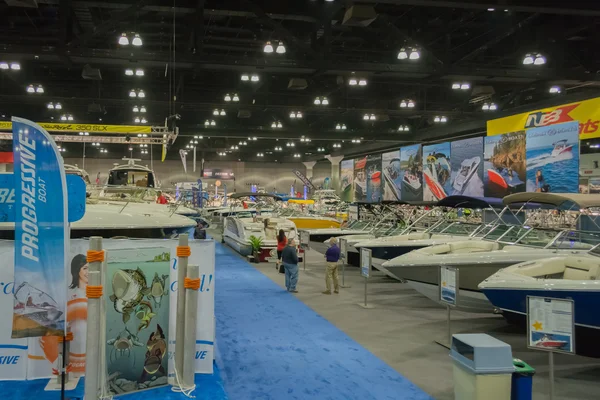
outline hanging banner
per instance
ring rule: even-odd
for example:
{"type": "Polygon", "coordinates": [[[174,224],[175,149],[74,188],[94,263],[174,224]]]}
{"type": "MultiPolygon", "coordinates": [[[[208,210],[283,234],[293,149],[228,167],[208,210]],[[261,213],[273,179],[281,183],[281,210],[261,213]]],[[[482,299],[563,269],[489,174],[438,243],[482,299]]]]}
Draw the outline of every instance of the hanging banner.
{"type": "Polygon", "coordinates": [[[451,142],[450,161],[452,172],[451,180],[452,184],[451,195],[462,195],[474,197],[483,197],[484,193],[483,184],[483,137],[478,137],[451,142]]]}
{"type": "Polygon", "coordinates": [[[234,173],[232,169],[203,169],[202,173],[202,177],[204,178],[211,179],[234,179],[234,173]]]}
{"type": "Polygon", "coordinates": [[[579,125],[576,121],[566,123],[531,129],[526,132],[526,151],[527,175],[526,191],[533,192],[579,193],[579,180],[572,178],[578,176],[579,170],[579,139],[578,131],[579,125]]]}
{"type": "Polygon", "coordinates": [[[380,153],[376,155],[368,155],[366,164],[367,186],[367,197],[366,201],[373,203],[378,203],[382,201],[382,190],[383,192],[382,179],[383,179],[381,170],[382,164],[382,157],[380,153]]]}
{"type": "Polygon", "coordinates": [[[383,200],[395,201],[401,199],[402,176],[400,164],[400,151],[398,150],[382,154],[382,169],[385,179],[385,183],[383,200]]]}
{"type": "Polygon", "coordinates": [[[492,197],[501,198],[509,194],[525,191],[526,169],[526,135],[524,130],[519,132],[513,132],[500,135],[485,137],[484,146],[484,193],[485,197],[492,197]]]}
{"type": "MultiPolygon", "coordinates": [[[[50,132],[72,132],[76,133],[80,132],[97,133],[122,134],[133,134],[142,133],[151,134],[151,126],[133,125],[135,126],[119,125],[93,124],[56,123],[37,123],[37,125],[50,132]]],[[[9,131],[13,129],[12,123],[9,121],[0,121],[0,131],[9,131]]]]}
{"type": "Polygon", "coordinates": [[[528,129],[575,121],[579,122],[579,139],[582,140],[592,138],[600,137],[600,98],[591,99],[567,104],[556,107],[551,107],[497,119],[491,120],[487,122],[487,135],[491,136],[528,129]]]}
{"type": "Polygon", "coordinates": [[[179,150],[180,157],[183,165],[184,172],[187,173],[186,153],[186,151],[184,150],[179,150]]]}
{"type": "Polygon", "coordinates": [[[311,181],[302,173],[298,170],[293,170],[293,173],[302,181],[304,185],[308,187],[312,190],[315,190],[315,188],[311,181]]]}
{"type": "Polygon", "coordinates": [[[353,192],[353,179],[354,159],[348,160],[342,160],[340,167],[340,175],[341,197],[342,201],[350,202],[354,201],[353,192]]]}
{"type": "Polygon", "coordinates": [[[354,202],[363,202],[367,201],[367,178],[366,171],[367,157],[360,159],[356,159],[354,163],[354,179],[353,183],[354,189],[354,202]]]}
{"type": "Polygon", "coordinates": [[[67,203],[67,188],[63,162],[58,149],[48,132],[33,122],[13,116],[13,151],[15,155],[14,169],[15,185],[15,207],[17,211],[15,221],[15,273],[13,323],[12,337],[61,336],[66,332],[66,259],[69,253],[69,231],[67,203]]]}
{"type": "Polygon", "coordinates": [[[411,146],[403,147],[400,150],[401,170],[403,175],[402,180],[402,188],[401,192],[403,201],[423,201],[423,194],[422,153],[422,148],[420,144],[411,146]]]}
{"type": "Polygon", "coordinates": [[[435,201],[440,200],[448,196],[452,188],[450,160],[450,142],[445,142],[427,146],[423,146],[423,177],[425,185],[423,193],[423,201],[435,201]]]}

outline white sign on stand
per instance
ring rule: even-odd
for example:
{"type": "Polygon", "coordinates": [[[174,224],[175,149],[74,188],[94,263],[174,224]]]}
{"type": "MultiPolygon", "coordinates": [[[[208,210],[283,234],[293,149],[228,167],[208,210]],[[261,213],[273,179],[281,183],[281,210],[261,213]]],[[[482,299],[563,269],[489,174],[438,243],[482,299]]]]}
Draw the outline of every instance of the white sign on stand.
{"type": "Polygon", "coordinates": [[[303,255],[303,270],[306,271],[307,250],[309,249],[310,237],[310,231],[300,230],[299,232],[300,248],[304,250],[303,255]]]}
{"type": "Polygon", "coordinates": [[[372,264],[371,255],[372,257],[371,250],[366,248],[360,248],[360,262],[361,276],[365,277],[364,300],[364,304],[359,303],[358,305],[364,308],[371,308],[373,307],[367,304],[367,285],[370,274],[371,266],[372,264]]]}
{"type": "Polygon", "coordinates": [[[458,288],[458,270],[455,268],[442,266],[440,269],[440,277],[439,294],[441,302],[451,306],[457,306],[458,288]]]}
{"type": "Polygon", "coordinates": [[[351,286],[345,284],[345,267],[347,263],[347,239],[341,238],[339,241],[340,254],[340,258],[342,262],[341,266],[342,268],[342,282],[340,286],[343,288],[350,288],[351,286]]]}
{"type": "Polygon", "coordinates": [[[554,353],[558,352],[562,353],[575,354],[575,343],[574,304],[573,300],[565,299],[530,296],[527,296],[527,333],[528,347],[532,349],[547,351],[549,356],[549,376],[550,386],[549,388],[550,400],[554,399],[554,353]]]}

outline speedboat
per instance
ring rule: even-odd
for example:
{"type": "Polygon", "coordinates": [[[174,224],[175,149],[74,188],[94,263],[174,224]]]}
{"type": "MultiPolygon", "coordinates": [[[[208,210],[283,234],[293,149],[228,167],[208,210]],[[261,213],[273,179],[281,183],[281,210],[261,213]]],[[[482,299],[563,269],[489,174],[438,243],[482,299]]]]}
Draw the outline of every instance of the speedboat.
{"type": "Polygon", "coordinates": [[[402,181],[403,182],[405,187],[416,193],[417,193],[421,190],[422,184],[421,182],[416,175],[412,174],[407,171],[405,171],[402,181]]]}
{"type": "Polygon", "coordinates": [[[290,221],[284,218],[270,217],[252,217],[248,212],[247,215],[226,217],[224,222],[223,241],[243,256],[247,256],[252,254],[252,247],[250,243],[250,237],[253,236],[262,239],[261,252],[261,261],[276,261],[276,257],[277,237],[279,230],[283,230],[288,240],[298,238],[298,234],[295,225],[290,221]]]}
{"type": "MultiPolygon", "coordinates": [[[[525,326],[526,322],[528,296],[573,300],[574,313],[576,353],[585,356],[600,358],[600,347],[597,339],[600,332],[600,316],[597,312],[600,308],[600,249],[598,245],[585,255],[573,255],[532,260],[514,265],[498,271],[480,283],[479,288],[494,306],[498,308],[509,322],[525,326]]],[[[539,347],[558,349],[562,347],[561,338],[541,338],[535,345],[539,347]]]]}
{"type": "Polygon", "coordinates": [[[488,174],[489,182],[495,185],[504,190],[517,188],[519,185],[523,185],[525,183],[519,178],[517,173],[507,169],[503,168],[502,170],[498,171],[494,169],[487,169],[488,174]]]}
{"type": "Polygon", "coordinates": [[[559,350],[568,346],[570,341],[564,340],[559,340],[554,338],[553,335],[549,335],[545,334],[539,340],[535,340],[532,344],[536,347],[545,348],[543,349],[559,350]]]}
{"type": "Polygon", "coordinates": [[[73,165],[68,164],[64,164],[65,174],[70,175],[76,175],[81,177],[84,181],[86,185],[90,185],[91,184],[90,180],[89,175],[84,169],[80,168],[79,168],[77,164],[73,165]]]}
{"type": "Polygon", "coordinates": [[[383,170],[384,175],[389,187],[392,191],[397,200],[401,200],[401,192],[400,190],[402,183],[403,178],[402,175],[400,160],[399,158],[393,158],[390,162],[383,170]]]}
{"type": "Polygon", "coordinates": [[[339,228],[319,229],[313,229],[305,230],[308,232],[310,240],[309,244],[310,248],[322,254],[324,254],[328,248],[328,240],[333,237],[341,236],[356,235],[369,234],[374,223],[356,220],[354,220],[348,224],[348,226],[339,228]]]}
{"type": "Polygon", "coordinates": [[[563,154],[570,153],[572,152],[573,144],[569,145],[568,146],[566,138],[558,141],[554,143],[553,144],[554,147],[551,154],[552,157],[556,157],[561,155],[563,154]]]}
{"type": "Polygon", "coordinates": [[[453,185],[454,190],[458,193],[462,193],[465,186],[476,172],[481,160],[482,159],[478,156],[472,158],[463,160],[460,169],[456,175],[454,180],[453,185]]]}
{"type": "Polygon", "coordinates": [[[125,186],[148,187],[154,188],[155,187],[159,187],[158,181],[153,171],[146,166],[135,164],[136,161],[141,161],[140,159],[126,158],[122,159],[128,163],[123,165],[115,164],[113,168],[109,171],[108,182],[108,186],[125,186]]]}
{"type": "Polygon", "coordinates": [[[447,194],[444,188],[444,184],[450,176],[450,165],[445,157],[437,157],[432,155],[427,157],[427,161],[424,167],[423,174],[426,183],[433,196],[438,200],[445,198],[447,194]]]}
{"type": "MultiPolygon", "coordinates": [[[[480,231],[469,240],[452,241],[416,250],[393,259],[383,264],[392,274],[407,281],[410,286],[433,301],[439,302],[439,269],[441,265],[459,269],[459,291],[457,308],[464,311],[479,312],[489,312],[494,308],[478,288],[479,283],[499,270],[521,262],[568,254],[584,254],[600,241],[600,234],[559,228],[534,228],[525,224],[521,226],[501,224],[496,224],[480,231]]],[[[572,194],[526,193],[518,193],[504,198],[503,202],[507,207],[516,204],[534,202],[538,205],[548,204],[558,207],[566,203],[575,203],[576,209],[600,206],[600,196],[572,194]]]]}

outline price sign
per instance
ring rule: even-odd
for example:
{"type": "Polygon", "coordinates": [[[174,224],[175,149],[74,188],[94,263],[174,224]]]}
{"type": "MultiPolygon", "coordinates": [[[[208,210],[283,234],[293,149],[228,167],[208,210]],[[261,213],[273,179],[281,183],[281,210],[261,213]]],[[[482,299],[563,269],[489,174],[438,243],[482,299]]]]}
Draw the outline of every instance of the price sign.
{"type": "Polygon", "coordinates": [[[527,296],[527,305],[528,339],[528,347],[532,349],[568,353],[570,354],[575,353],[574,332],[574,303],[572,300],[564,299],[527,296]]]}
{"type": "Polygon", "coordinates": [[[450,267],[445,267],[440,267],[439,291],[440,301],[449,305],[453,306],[457,306],[458,286],[458,269],[450,267]]]}
{"type": "Polygon", "coordinates": [[[370,273],[371,267],[371,250],[366,248],[360,248],[360,259],[361,275],[366,278],[368,278],[370,273]]]}

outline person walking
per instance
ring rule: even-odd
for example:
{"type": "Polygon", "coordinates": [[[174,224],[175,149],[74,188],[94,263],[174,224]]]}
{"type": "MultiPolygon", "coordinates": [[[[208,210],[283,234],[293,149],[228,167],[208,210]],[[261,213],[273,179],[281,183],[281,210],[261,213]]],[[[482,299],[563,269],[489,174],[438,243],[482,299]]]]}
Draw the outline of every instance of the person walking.
{"type": "Polygon", "coordinates": [[[324,294],[331,295],[331,281],[333,281],[334,293],[339,294],[338,266],[338,262],[340,257],[340,249],[337,245],[337,238],[331,238],[329,242],[330,246],[327,250],[325,254],[326,262],[326,273],[325,277],[326,285],[326,291],[322,292],[324,294]]]}
{"type": "Polygon", "coordinates": [[[281,229],[280,228],[277,238],[277,255],[276,270],[277,268],[280,273],[285,273],[284,268],[283,268],[281,263],[282,257],[282,253],[287,244],[287,239],[285,235],[285,232],[281,229]]]}
{"type": "Polygon", "coordinates": [[[285,285],[288,291],[294,293],[298,293],[297,287],[298,277],[298,258],[294,239],[290,239],[285,247],[282,252],[282,259],[283,265],[285,269],[285,285]]]}

